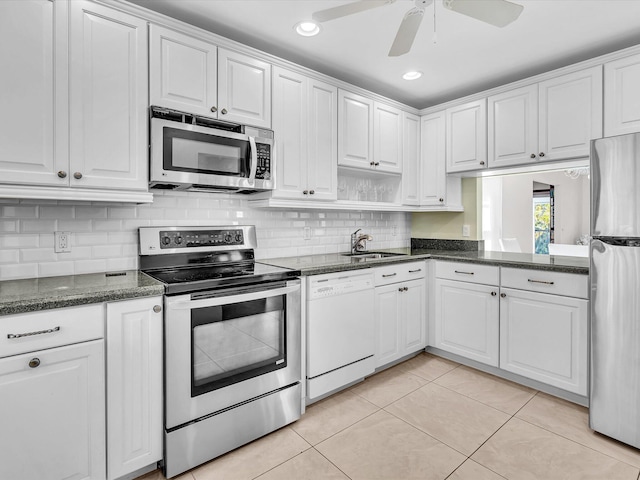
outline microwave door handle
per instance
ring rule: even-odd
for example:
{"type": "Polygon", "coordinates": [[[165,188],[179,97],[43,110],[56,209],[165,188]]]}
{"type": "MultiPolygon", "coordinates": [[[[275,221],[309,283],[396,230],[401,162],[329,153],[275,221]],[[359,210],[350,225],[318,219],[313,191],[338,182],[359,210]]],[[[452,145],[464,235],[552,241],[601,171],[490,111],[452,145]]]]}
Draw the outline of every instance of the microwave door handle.
{"type": "Polygon", "coordinates": [[[250,301],[288,294],[298,290],[300,286],[293,286],[238,295],[231,295],[206,299],[189,301],[179,300],[173,302],[168,298],[166,299],[167,307],[173,310],[180,310],[202,308],[225,305],[250,301]]]}
{"type": "Polygon", "coordinates": [[[251,154],[251,162],[249,178],[249,182],[250,186],[254,186],[255,182],[255,179],[257,171],[257,149],[256,145],[255,138],[249,135],[248,139],[249,139],[251,154]]]}

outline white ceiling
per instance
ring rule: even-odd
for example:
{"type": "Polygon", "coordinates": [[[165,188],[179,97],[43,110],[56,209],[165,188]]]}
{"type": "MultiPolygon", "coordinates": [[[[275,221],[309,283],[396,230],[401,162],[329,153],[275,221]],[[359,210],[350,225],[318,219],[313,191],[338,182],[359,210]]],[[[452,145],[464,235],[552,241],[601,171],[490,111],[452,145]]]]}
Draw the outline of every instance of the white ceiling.
{"type": "Polygon", "coordinates": [[[414,1],[404,0],[322,24],[322,33],[315,37],[300,37],[292,29],[297,22],[310,19],[313,12],[347,3],[352,0],[131,0],[132,2],[211,31],[223,36],[359,86],[417,108],[426,107],[640,43],[640,0],[512,0],[525,8],[517,21],[501,29],[445,9],[440,0],[428,7],[411,53],[391,59],[387,54],[403,16],[413,5],[414,1]],[[412,81],[403,80],[400,75],[409,70],[419,70],[425,73],[422,78],[412,81]],[[437,39],[434,43],[434,4],[436,16],[437,39]]]}

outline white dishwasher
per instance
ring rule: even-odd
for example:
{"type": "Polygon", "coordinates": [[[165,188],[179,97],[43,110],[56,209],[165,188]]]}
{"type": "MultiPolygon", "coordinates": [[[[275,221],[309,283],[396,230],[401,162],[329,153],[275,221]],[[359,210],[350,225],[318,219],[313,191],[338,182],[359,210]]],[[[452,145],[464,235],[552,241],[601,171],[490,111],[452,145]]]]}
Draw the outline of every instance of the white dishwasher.
{"type": "Polygon", "coordinates": [[[374,275],[371,269],[353,271],[311,276],[307,277],[307,393],[309,403],[332,391],[361,379],[375,371],[374,275]]]}

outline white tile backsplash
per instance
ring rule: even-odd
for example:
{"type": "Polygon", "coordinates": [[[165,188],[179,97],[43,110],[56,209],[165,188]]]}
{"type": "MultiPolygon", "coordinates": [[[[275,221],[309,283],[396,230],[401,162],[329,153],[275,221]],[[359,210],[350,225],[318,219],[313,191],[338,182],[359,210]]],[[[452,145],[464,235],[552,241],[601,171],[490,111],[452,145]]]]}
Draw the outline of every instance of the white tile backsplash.
{"type": "Polygon", "coordinates": [[[154,191],[154,203],[138,205],[59,201],[11,200],[0,199],[0,280],[100,272],[138,268],[138,227],[146,226],[256,225],[258,241],[256,259],[345,252],[349,250],[350,234],[358,228],[374,237],[368,244],[370,250],[410,246],[411,228],[410,214],[391,212],[363,212],[268,210],[249,207],[248,198],[242,195],[154,191]],[[55,254],[53,250],[53,231],[70,231],[72,252],[55,254]],[[303,239],[304,227],[310,227],[312,235],[310,239],[303,239]],[[392,226],[397,226],[397,235],[392,235],[392,226]]]}

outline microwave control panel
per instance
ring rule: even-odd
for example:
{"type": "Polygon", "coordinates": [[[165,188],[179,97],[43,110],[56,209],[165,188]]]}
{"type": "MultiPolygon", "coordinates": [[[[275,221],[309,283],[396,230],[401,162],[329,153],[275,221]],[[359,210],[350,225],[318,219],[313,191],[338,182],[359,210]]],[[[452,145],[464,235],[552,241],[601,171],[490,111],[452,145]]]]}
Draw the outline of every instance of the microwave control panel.
{"type": "Polygon", "coordinates": [[[167,249],[203,247],[220,246],[242,246],[244,243],[243,229],[236,230],[190,231],[162,231],[159,233],[160,237],[160,249],[167,249]]]}
{"type": "Polygon", "coordinates": [[[256,179],[270,180],[272,178],[271,165],[271,145],[263,143],[256,143],[257,156],[257,160],[256,179]]]}

